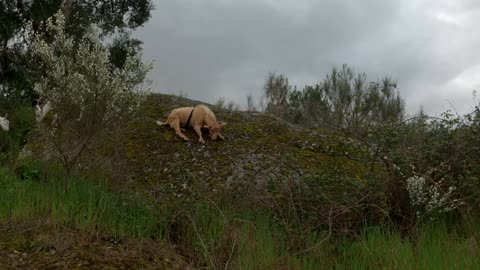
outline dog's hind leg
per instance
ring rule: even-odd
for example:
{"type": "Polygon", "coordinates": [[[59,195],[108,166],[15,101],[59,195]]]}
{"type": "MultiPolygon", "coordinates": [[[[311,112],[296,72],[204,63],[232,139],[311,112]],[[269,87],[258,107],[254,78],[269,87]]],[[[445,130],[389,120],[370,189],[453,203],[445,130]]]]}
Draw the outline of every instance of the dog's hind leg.
{"type": "Polygon", "coordinates": [[[205,142],[202,136],[202,132],[201,129],[202,127],[197,125],[197,126],[194,127],[194,129],[199,137],[199,142],[203,144],[205,144],[205,142]]]}

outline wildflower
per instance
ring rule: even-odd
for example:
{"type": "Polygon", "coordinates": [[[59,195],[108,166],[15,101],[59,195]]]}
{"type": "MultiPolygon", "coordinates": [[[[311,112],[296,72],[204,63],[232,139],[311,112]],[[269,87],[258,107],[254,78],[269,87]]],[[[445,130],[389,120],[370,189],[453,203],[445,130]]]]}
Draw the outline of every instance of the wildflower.
{"type": "Polygon", "coordinates": [[[434,183],[427,183],[426,179],[421,176],[415,175],[406,179],[406,188],[409,194],[410,203],[415,210],[416,208],[416,214],[417,218],[422,216],[424,214],[437,214],[449,212],[455,209],[461,204],[457,199],[451,199],[453,193],[457,188],[454,186],[450,186],[445,193],[439,187],[442,182],[434,183]]]}

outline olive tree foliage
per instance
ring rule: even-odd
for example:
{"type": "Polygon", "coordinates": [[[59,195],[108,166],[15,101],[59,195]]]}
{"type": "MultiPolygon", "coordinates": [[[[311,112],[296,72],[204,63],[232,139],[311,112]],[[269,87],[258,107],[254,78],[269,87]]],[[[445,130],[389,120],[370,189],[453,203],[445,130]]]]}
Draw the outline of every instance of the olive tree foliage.
{"type": "Polygon", "coordinates": [[[68,171],[74,166],[83,152],[96,136],[100,136],[103,132],[113,129],[134,117],[147,92],[147,86],[144,82],[146,74],[153,66],[142,64],[141,55],[130,54],[126,57],[123,68],[113,68],[109,60],[110,52],[102,43],[99,32],[92,28],[82,39],[77,39],[66,32],[66,23],[64,14],[60,12],[47,20],[45,31],[35,36],[31,43],[31,61],[39,63],[33,70],[37,77],[34,89],[42,99],[48,100],[52,107],[53,123],[45,121],[43,126],[45,135],[53,142],[54,147],[62,163],[68,171]],[[51,37],[51,42],[46,41],[45,35],[51,37]]]}
{"type": "Polygon", "coordinates": [[[150,18],[153,7],[151,0],[0,0],[0,107],[10,110],[20,103],[34,103],[37,97],[29,78],[28,69],[30,63],[27,57],[30,46],[29,41],[33,35],[42,35],[49,40],[49,35],[44,35],[46,19],[61,11],[65,17],[65,31],[75,39],[79,40],[88,34],[92,25],[96,25],[101,33],[102,39],[108,38],[113,41],[109,48],[114,51],[110,60],[115,66],[121,67],[126,56],[128,47],[134,48],[134,52],[138,52],[141,44],[139,40],[131,38],[129,31],[141,26],[150,18]]]}
{"type": "Polygon", "coordinates": [[[396,90],[396,84],[391,79],[386,78],[379,82],[368,82],[365,74],[356,74],[353,69],[343,65],[341,69],[334,68],[330,74],[322,81],[312,86],[307,85],[301,90],[292,87],[284,75],[269,74],[264,87],[267,105],[267,111],[282,116],[286,119],[297,124],[313,127],[335,128],[354,133],[362,132],[372,125],[388,121],[395,122],[401,121],[404,116],[404,102],[396,90]]]}

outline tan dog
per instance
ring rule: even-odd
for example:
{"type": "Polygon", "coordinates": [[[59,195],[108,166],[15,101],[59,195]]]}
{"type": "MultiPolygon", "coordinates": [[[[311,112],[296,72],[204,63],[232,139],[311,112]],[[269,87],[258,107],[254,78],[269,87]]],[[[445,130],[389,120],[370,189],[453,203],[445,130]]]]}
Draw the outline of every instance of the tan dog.
{"type": "Polygon", "coordinates": [[[224,141],[224,137],[220,133],[220,129],[224,127],[226,123],[218,123],[214,114],[207,106],[203,105],[199,105],[195,107],[183,107],[174,109],[170,114],[165,122],[157,121],[157,125],[163,126],[164,125],[168,125],[175,130],[176,134],[186,141],[190,139],[181,132],[188,128],[192,127],[195,131],[199,137],[199,142],[204,144],[205,142],[202,136],[202,128],[208,128],[211,139],[215,140],[218,138],[224,141]]]}

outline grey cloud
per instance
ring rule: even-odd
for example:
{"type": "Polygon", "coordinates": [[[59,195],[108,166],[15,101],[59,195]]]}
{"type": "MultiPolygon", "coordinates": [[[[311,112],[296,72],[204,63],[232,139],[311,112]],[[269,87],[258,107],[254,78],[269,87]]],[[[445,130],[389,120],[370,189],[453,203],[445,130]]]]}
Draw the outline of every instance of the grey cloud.
{"type": "Polygon", "coordinates": [[[150,22],[136,33],[137,37],[144,41],[144,59],[156,59],[155,68],[150,76],[155,82],[156,90],[163,92],[185,92],[192,98],[212,102],[221,97],[243,104],[250,93],[258,98],[261,94],[264,78],[271,71],[286,74],[289,79],[300,87],[320,81],[332,67],[347,63],[358,71],[367,73],[372,80],[385,76],[390,76],[398,81],[401,93],[407,100],[408,108],[412,113],[423,103],[428,112],[436,113],[447,109],[442,100],[448,99],[462,103],[471,98],[470,90],[446,89],[453,86],[448,83],[470,67],[480,64],[480,58],[476,52],[480,44],[480,38],[472,34],[478,25],[474,19],[480,7],[477,1],[458,2],[425,0],[421,1],[391,1],[371,0],[365,1],[259,0],[231,1],[211,0],[155,1],[156,9],[150,22]],[[442,12],[448,15],[437,17],[442,12]]]}

